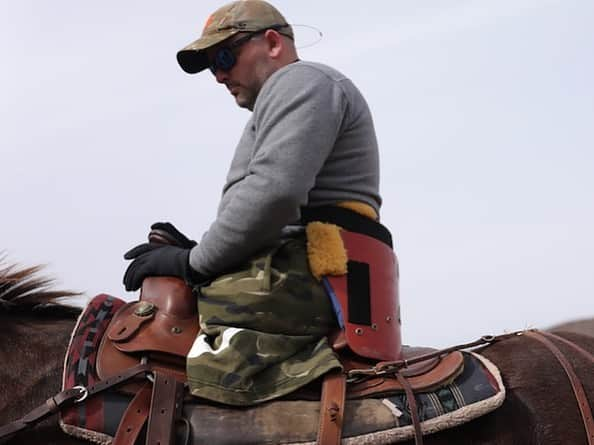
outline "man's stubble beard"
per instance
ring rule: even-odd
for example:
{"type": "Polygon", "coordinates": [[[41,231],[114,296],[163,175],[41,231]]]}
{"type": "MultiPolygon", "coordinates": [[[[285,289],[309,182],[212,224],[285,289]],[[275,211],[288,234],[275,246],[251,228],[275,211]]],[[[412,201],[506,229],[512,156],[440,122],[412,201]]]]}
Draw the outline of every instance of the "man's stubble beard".
{"type": "Polygon", "coordinates": [[[242,91],[235,97],[237,105],[242,108],[246,108],[250,111],[253,111],[257,98],[264,84],[268,79],[278,68],[269,63],[264,63],[255,70],[254,82],[252,86],[242,86],[242,91]]]}
{"type": "Polygon", "coordinates": [[[249,92],[244,88],[245,93],[250,93],[248,94],[244,94],[241,91],[235,98],[237,104],[240,108],[244,108],[250,111],[254,111],[253,110],[259,90],[254,95],[250,90],[249,92]]]}

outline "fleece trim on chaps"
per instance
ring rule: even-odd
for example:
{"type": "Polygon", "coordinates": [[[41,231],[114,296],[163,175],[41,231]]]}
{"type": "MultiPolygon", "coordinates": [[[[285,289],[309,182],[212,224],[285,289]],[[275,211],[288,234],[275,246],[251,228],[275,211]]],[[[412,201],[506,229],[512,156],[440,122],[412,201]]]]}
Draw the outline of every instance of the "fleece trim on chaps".
{"type": "MultiPolygon", "coordinates": [[[[315,278],[320,281],[324,275],[336,276],[345,275],[347,271],[348,255],[340,234],[341,229],[338,225],[316,221],[312,221],[306,225],[308,259],[311,271],[315,278]]],[[[369,205],[361,202],[353,201],[345,201],[337,204],[337,207],[345,208],[374,220],[378,219],[377,212],[369,205]]]]}

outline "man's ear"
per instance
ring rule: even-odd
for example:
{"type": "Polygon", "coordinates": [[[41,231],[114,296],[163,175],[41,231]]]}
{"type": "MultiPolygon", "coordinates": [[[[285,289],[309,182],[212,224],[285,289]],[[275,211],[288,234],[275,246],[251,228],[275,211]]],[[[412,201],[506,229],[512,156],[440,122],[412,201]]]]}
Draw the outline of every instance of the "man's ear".
{"type": "Polygon", "coordinates": [[[265,32],[264,36],[266,41],[268,45],[268,49],[270,57],[274,58],[278,58],[282,53],[283,48],[284,44],[282,37],[276,30],[270,29],[265,32]]]}

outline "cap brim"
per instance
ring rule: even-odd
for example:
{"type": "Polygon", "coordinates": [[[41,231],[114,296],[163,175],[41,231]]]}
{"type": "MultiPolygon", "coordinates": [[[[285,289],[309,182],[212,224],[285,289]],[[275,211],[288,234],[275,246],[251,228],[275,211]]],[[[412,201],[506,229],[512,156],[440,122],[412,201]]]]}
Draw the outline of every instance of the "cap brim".
{"type": "Polygon", "coordinates": [[[214,34],[203,36],[185,47],[177,53],[177,60],[180,66],[186,73],[193,74],[197,73],[205,69],[209,66],[208,58],[206,54],[207,49],[220,43],[239,32],[237,29],[229,29],[214,34]]]}

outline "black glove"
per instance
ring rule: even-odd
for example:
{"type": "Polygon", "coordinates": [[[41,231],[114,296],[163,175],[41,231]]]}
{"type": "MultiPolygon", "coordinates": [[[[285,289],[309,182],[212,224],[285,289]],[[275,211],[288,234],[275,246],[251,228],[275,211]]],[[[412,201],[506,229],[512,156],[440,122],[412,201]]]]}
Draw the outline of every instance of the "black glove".
{"type": "Polygon", "coordinates": [[[126,290],[131,291],[139,289],[141,286],[144,278],[152,276],[175,276],[184,279],[188,284],[193,285],[204,282],[206,277],[192,269],[189,263],[189,259],[190,249],[167,245],[150,243],[145,243],[135,247],[124,254],[125,260],[133,260],[126,270],[123,280],[126,290]]]}
{"type": "Polygon", "coordinates": [[[159,231],[164,232],[169,236],[174,243],[173,245],[188,249],[190,249],[197,245],[197,242],[188,238],[182,233],[172,224],[168,222],[157,222],[151,225],[151,230],[155,230],[159,231]]]}

